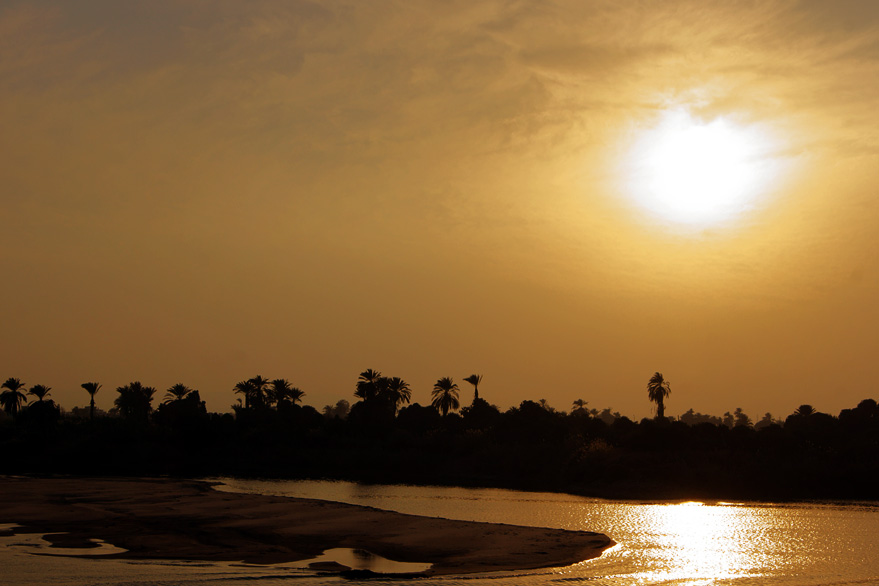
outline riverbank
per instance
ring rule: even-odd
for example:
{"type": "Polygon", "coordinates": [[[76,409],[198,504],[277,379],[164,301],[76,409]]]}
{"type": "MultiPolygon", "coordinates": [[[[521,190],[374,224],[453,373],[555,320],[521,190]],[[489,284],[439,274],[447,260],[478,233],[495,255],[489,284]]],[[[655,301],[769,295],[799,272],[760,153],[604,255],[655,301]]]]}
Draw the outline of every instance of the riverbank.
{"type": "Polygon", "coordinates": [[[361,506],[315,500],[217,492],[206,482],[154,479],[55,478],[0,478],[0,523],[20,524],[16,531],[46,533],[45,539],[61,547],[91,547],[91,539],[99,539],[128,550],[111,556],[132,559],[178,559],[212,561],[237,561],[266,564],[309,560],[332,548],[362,549],[395,561],[433,563],[430,574],[443,574],[517,570],[568,565],[596,557],[614,543],[607,536],[597,533],[459,521],[407,515],[361,506]]]}

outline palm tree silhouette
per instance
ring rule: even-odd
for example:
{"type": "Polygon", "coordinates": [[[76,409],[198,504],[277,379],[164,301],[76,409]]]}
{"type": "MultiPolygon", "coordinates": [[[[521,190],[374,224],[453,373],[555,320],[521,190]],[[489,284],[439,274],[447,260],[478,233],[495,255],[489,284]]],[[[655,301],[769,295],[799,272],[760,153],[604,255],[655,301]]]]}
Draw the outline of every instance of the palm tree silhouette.
{"type": "Polygon", "coordinates": [[[294,404],[300,401],[305,394],[302,390],[292,386],[288,380],[284,379],[276,379],[271,382],[271,386],[268,391],[269,402],[276,404],[278,408],[287,405],[294,404]]]}
{"type": "Polygon", "coordinates": [[[380,389],[381,373],[372,369],[368,369],[359,375],[354,395],[359,398],[365,401],[376,398],[379,394],[380,389]]]}
{"type": "Polygon", "coordinates": [[[794,416],[795,415],[802,417],[808,417],[816,413],[814,407],[808,404],[803,404],[798,407],[794,412],[794,416]]]}
{"type": "Polygon", "coordinates": [[[448,414],[449,410],[455,410],[459,408],[459,392],[458,385],[454,383],[452,377],[445,377],[437,380],[432,391],[432,406],[442,413],[444,417],[448,414]]]}
{"type": "Polygon", "coordinates": [[[47,395],[50,394],[51,388],[44,385],[39,384],[34,386],[26,393],[37,397],[39,402],[42,402],[47,395]]]}
{"type": "Polygon", "coordinates": [[[178,383],[168,389],[165,394],[163,403],[168,404],[174,401],[182,400],[194,390],[185,385],[178,383]]]}
{"type": "Polygon", "coordinates": [[[17,378],[8,378],[0,387],[7,390],[0,393],[0,404],[6,413],[15,417],[21,411],[22,405],[26,400],[26,396],[19,390],[26,385],[17,378]]]}
{"type": "Polygon", "coordinates": [[[660,372],[655,372],[647,384],[648,396],[649,400],[656,403],[657,407],[657,412],[656,419],[664,419],[664,398],[670,395],[670,385],[660,372]]]}
{"type": "Polygon", "coordinates": [[[114,402],[120,413],[128,420],[146,422],[152,409],[152,401],[153,397],[156,392],[155,388],[142,385],[138,380],[123,387],[119,387],[116,389],[119,395],[114,402]]]}
{"type": "Polygon", "coordinates": [[[266,398],[267,388],[270,384],[269,380],[259,375],[258,375],[246,381],[252,384],[253,388],[253,394],[252,399],[255,407],[262,407],[266,406],[266,398]]]}
{"type": "Polygon", "coordinates": [[[548,404],[547,400],[542,398],[538,400],[538,405],[545,410],[550,412],[554,412],[554,409],[548,404]]]}
{"type": "Polygon", "coordinates": [[[274,404],[280,407],[282,404],[286,404],[288,400],[288,394],[292,388],[291,383],[285,379],[281,378],[272,380],[267,391],[267,399],[269,404],[274,404]]]}
{"type": "Polygon", "coordinates": [[[267,401],[268,389],[270,382],[265,378],[260,375],[258,375],[247,380],[237,383],[234,388],[234,393],[239,393],[244,395],[244,409],[250,409],[251,407],[260,408],[267,406],[267,401]]]}
{"type": "Polygon", "coordinates": [[[251,401],[255,393],[255,388],[250,379],[246,381],[242,381],[237,383],[234,388],[234,392],[244,395],[244,409],[249,409],[251,401]]]}
{"type": "Polygon", "coordinates": [[[409,403],[411,399],[411,390],[409,384],[399,377],[386,378],[384,384],[380,385],[389,403],[393,404],[395,411],[404,403],[409,403]]]}
{"type": "Polygon", "coordinates": [[[291,387],[287,393],[287,397],[290,402],[294,404],[302,401],[302,399],[306,393],[300,389],[296,387],[291,387]]]}
{"type": "Polygon", "coordinates": [[[463,380],[469,383],[474,386],[474,401],[479,398],[478,389],[478,385],[481,381],[484,376],[476,374],[472,374],[463,380]]]}
{"type": "Polygon", "coordinates": [[[94,396],[99,390],[101,388],[101,384],[96,382],[88,382],[81,384],[81,387],[89,393],[90,397],[90,419],[93,420],[94,416],[95,405],[94,396]]]}

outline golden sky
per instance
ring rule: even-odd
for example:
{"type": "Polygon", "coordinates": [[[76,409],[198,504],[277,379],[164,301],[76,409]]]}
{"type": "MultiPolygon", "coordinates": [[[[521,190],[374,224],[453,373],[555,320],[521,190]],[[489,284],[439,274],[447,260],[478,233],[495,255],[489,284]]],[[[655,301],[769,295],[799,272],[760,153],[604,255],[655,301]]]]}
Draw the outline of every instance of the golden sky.
{"type": "Polygon", "coordinates": [[[133,1],[10,1],[0,4],[0,254],[2,321],[0,377],[46,384],[63,407],[88,404],[80,382],[101,381],[98,406],[110,408],[117,387],[137,379],[162,391],[178,381],[200,390],[210,410],[228,411],[235,382],[256,375],[289,378],[316,408],[352,395],[357,374],[370,367],[411,382],[414,400],[426,404],[434,380],[452,375],[470,398],[465,375],[483,373],[480,394],[503,409],[538,397],[566,410],[577,397],[639,419],[651,413],[645,383],[657,369],[672,383],[667,414],[693,409],[715,414],[741,407],[757,420],[766,411],[783,417],[805,402],[834,415],[876,392],[879,201],[879,1],[699,2],[441,2],[133,1]],[[773,176],[720,223],[686,223],[654,213],[632,196],[632,151],[675,111],[697,125],[728,124],[756,150],[748,156],[773,176]]]}

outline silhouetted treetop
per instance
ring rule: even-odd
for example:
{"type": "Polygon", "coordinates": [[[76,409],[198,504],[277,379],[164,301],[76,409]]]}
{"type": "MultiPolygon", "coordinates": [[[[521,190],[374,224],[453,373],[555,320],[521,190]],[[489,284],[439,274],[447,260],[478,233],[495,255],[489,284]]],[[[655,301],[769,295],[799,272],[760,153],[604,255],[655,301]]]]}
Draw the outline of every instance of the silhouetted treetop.
{"type": "Polygon", "coordinates": [[[51,388],[41,384],[37,384],[32,387],[28,392],[28,394],[37,397],[38,401],[42,402],[46,396],[50,395],[51,388]]]}
{"type": "Polygon", "coordinates": [[[806,404],[801,405],[795,410],[794,415],[801,417],[807,417],[812,415],[816,413],[816,411],[813,406],[806,404]]]}
{"type": "Polygon", "coordinates": [[[282,378],[271,381],[271,386],[268,392],[268,400],[270,404],[274,405],[279,409],[283,409],[288,407],[301,401],[305,394],[301,389],[293,386],[288,380],[282,378]]]}
{"type": "Polygon", "coordinates": [[[372,369],[368,369],[360,373],[357,381],[354,395],[362,400],[367,401],[377,398],[380,392],[380,383],[382,376],[380,372],[372,369]]]}
{"type": "Polygon", "coordinates": [[[664,419],[664,399],[670,395],[670,385],[660,372],[655,372],[649,380],[647,386],[649,401],[656,403],[657,414],[656,419],[664,419]]]}
{"type": "Polygon", "coordinates": [[[451,377],[444,377],[437,380],[432,391],[432,406],[436,409],[441,412],[444,417],[447,416],[450,410],[457,410],[459,407],[459,391],[458,386],[451,377]]]}
{"type": "Polygon", "coordinates": [[[89,407],[90,419],[94,420],[95,408],[95,402],[94,397],[101,387],[101,384],[97,382],[87,382],[81,384],[81,388],[83,388],[89,394],[90,398],[90,405],[89,407]]]}
{"type": "Polygon", "coordinates": [[[0,393],[0,404],[5,412],[15,417],[21,410],[22,406],[26,401],[26,397],[20,390],[25,387],[25,383],[21,382],[18,378],[8,378],[0,387],[7,390],[0,393]]]}
{"type": "Polygon", "coordinates": [[[244,409],[249,409],[256,393],[256,386],[249,380],[237,382],[233,389],[235,393],[243,395],[244,399],[244,409]]]}
{"type": "Polygon", "coordinates": [[[463,380],[474,386],[474,400],[479,399],[478,386],[482,381],[483,375],[477,374],[472,374],[467,377],[463,380]]]}
{"type": "Polygon", "coordinates": [[[381,389],[381,393],[386,394],[388,401],[394,405],[395,410],[404,404],[409,404],[411,397],[411,390],[409,384],[399,377],[393,377],[384,379],[384,383],[380,385],[381,389]]]}
{"type": "Polygon", "coordinates": [[[143,423],[147,422],[152,411],[152,402],[156,389],[152,387],[142,385],[138,380],[116,389],[119,394],[114,403],[123,417],[131,421],[143,423]]]}
{"type": "Polygon", "coordinates": [[[183,399],[194,390],[181,383],[177,383],[167,390],[164,397],[164,403],[169,403],[174,401],[178,401],[183,399]]]}

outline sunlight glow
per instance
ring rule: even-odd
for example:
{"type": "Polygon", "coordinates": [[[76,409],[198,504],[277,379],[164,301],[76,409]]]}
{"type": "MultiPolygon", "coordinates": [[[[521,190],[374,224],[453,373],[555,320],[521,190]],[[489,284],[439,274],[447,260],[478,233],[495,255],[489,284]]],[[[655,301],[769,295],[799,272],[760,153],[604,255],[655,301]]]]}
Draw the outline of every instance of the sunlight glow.
{"type": "Polygon", "coordinates": [[[732,506],[706,506],[699,502],[687,502],[673,505],[657,505],[650,508],[650,512],[642,521],[666,557],[668,563],[647,569],[638,576],[646,583],[683,583],[709,586],[721,580],[759,579],[767,561],[741,550],[737,544],[747,543],[749,539],[761,541],[766,527],[753,523],[753,516],[750,511],[732,506]]]}
{"type": "Polygon", "coordinates": [[[722,117],[707,121],[696,118],[685,110],[671,110],[666,113],[654,128],[642,132],[632,149],[624,171],[628,185],[626,189],[641,206],[666,219],[677,223],[701,225],[714,224],[732,219],[755,205],[757,199],[766,192],[771,182],[778,174],[778,162],[771,156],[776,146],[766,130],[755,125],[743,126],[722,117]]]}

